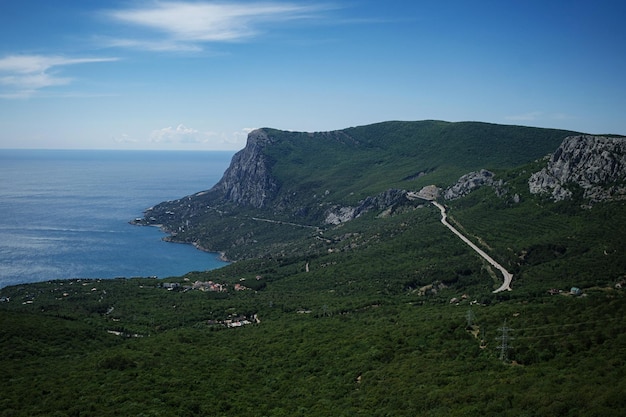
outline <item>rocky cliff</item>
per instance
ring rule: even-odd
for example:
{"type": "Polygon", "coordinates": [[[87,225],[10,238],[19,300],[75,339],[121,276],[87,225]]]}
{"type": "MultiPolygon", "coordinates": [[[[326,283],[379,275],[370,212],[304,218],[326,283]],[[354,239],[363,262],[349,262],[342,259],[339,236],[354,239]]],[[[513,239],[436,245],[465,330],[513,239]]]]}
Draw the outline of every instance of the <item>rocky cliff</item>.
{"type": "Polygon", "coordinates": [[[378,211],[380,215],[391,214],[396,208],[412,203],[408,196],[408,192],[404,190],[390,189],[375,196],[372,196],[360,201],[356,206],[340,206],[336,205],[330,208],[326,211],[325,224],[337,225],[354,219],[372,210],[378,211]]]}
{"type": "Polygon", "coordinates": [[[446,189],[443,193],[444,200],[455,200],[463,197],[484,186],[488,186],[492,188],[497,196],[502,198],[506,196],[511,203],[516,204],[520,202],[520,197],[518,193],[510,194],[506,183],[501,179],[495,179],[495,174],[488,170],[482,169],[478,171],[471,172],[460,177],[457,182],[446,189]]]}
{"type": "Polygon", "coordinates": [[[271,143],[271,139],[262,128],[249,133],[246,147],[234,155],[230,165],[219,182],[210,190],[222,195],[224,200],[241,205],[257,208],[263,208],[270,200],[274,198],[279,187],[278,183],[271,173],[271,167],[272,163],[263,152],[264,147],[271,143]]]}
{"type": "Polygon", "coordinates": [[[548,194],[553,200],[558,201],[571,198],[576,188],[580,187],[583,192],[583,197],[591,202],[622,199],[626,198],[626,138],[583,135],[567,137],[550,157],[547,166],[540,171],[531,175],[529,182],[530,192],[534,194],[548,194]]]}
{"type": "MultiPolygon", "coordinates": [[[[452,200],[460,198],[470,193],[480,187],[487,185],[491,186],[494,185],[494,176],[493,172],[483,169],[479,171],[471,172],[462,176],[455,184],[446,189],[443,195],[446,200],[452,200]]],[[[500,180],[496,183],[500,186],[502,185],[502,181],[500,180]]]]}
{"type": "Polygon", "coordinates": [[[200,217],[208,211],[215,210],[221,213],[223,204],[233,203],[238,206],[259,209],[266,207],[269,201],[273,199],[279,187],[277,181],[271,172],[272,161],[267,157],[263,151],[266,146],[272,143],[271,139],[262,128],[249,133],[246,147],[234,155],[229,166],[218,183],[210,189],[176,200],[163,202],[146,210],[143,219],[136,219],[131,223],[138,224],[159,224],[165,230],[172,233],[177,233],[187,228],[190,220],[200,217]]]}

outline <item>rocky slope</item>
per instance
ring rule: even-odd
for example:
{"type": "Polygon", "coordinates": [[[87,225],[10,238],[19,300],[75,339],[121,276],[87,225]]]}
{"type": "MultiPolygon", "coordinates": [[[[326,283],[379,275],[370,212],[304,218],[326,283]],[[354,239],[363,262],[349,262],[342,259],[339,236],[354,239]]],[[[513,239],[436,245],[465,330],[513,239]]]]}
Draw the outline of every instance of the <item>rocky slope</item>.
{"type": "Polygon", "coordinates": [[[503,184],[502,180],[494,180],[494,173],[485,169],[481,169],[480,171],[471,172],[462,176],[455,184],[447,188],[443,194],[444,198],[447,200],[452,200],[457,199],[469,194],[476,189],[483,186],[493,186],[500,190],[503,184]]]}
{"type": "Polygon", "coordinates": [[[250,206],[256,208],[263,208],[269,201],[275,197],[279,187],[276,179],[271,173],[271,160],[263,153],[263,149],[272,142],[270,138],[265,131],[259,129],[249,133],[246,147],[234,155],[230,165],[219,182],[213,187],[212,191],[221,195],[224,200],[237,204],[250,206]]]}
{"type": "Polygon", "coordinates": [[[131,223],[141,225],[159,225],[165,231],[175,235],[185,231],[208,212],[223,213],[234,206],[249,207],[256,209],[264,209],[275,197],[279,188],[276,178],[272,175],[271,168],[272,163],[264,152],[265,147],[272,142],[264,130],[259,129],[249,133],[246,147],[234,155],[229,166],[218,183],[210,189],[176,200],[162,202],[145,210],[143,218],[134,219],[131,223]]]}
{"type": "Polygon", "coordinates": [[[331,207],[326,211],[325,224],[337,225],[357,218],[363,214],[373,210],[377,211],[382,215],[390,214],[396,209],[400,207],[411,203],[406,190],[390,189],[380,194],[362,200],[355,206],[345,206],[335,205],[331,207]]]}
{"type": "Polygon", "coordinates": [[[613,137],[580,135],[566,138],[556,151],[552,154],[546,167],[532,175],[529,181],[529,188],[532,194],[546,194],[556,201],[571,198],[576,188],[580,187],[583,192],[583,197],[591,202],[622,199],[626,198],[626,137],[613,137]]]}

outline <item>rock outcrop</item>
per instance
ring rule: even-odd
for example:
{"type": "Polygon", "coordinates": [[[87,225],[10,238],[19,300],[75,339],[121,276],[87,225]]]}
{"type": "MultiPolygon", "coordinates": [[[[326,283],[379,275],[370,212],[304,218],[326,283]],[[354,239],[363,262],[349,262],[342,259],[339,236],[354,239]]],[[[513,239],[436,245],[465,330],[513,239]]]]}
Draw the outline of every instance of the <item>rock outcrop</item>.
{"type": "Polygon", "coordinates": [[[453,185],[447,188],[442,196],[447,200],[453,200],[467,195],[478,188],[486,185],[489,186],[496,186],[498,190],[502,185],[502,180],[496,181],[492,172],[482,168],[480,171],[471,172],[460,177],[458,181],[453,185]]]}
{"type": "Polygon", "coordinates": [[[367,212],[374,210],[390,212],[399,206],[410,202],[406,190],[390,189],[375,196],[368,197],[362,200],[355,206],[333,206],[327,211],[325,219],[325,224],[332,224],[336,225],[342,223],[352,220],[367,212]]]}
{"type": "Polygon", "coordinates": [[[225,172],[222,178],[211,190],[222,195],[224,200],[245,206],[251,206],[255,208],[263,208],[276,194],[279,186],[271,173],[271,163],[263,152],[263,148],[271,143],[271,139],[261,128],[249,133],[246,147],[234,155],[229,167],[225,172]]]}
{"type": "Polygon", "coordinates": [[[552,200],[558,201],[571,198],[576,187],[583,188],[583,197],[591,202],[596,202],[626,198],[626,137],[612,137],[581,135],[566,138],[550,158],[546,167],[530,176],[529,183],[530,192],[534,194],[548,194],[552,200]]]}
{"type": "Polygon", "coordinates": [[[148,209],[144,213],[144,217],[133,220],[132,224],[149,225],[159,225],[167,232],[174,234],[188,230],[190,225],[196,225],[196,219],[202,217],[207,211],[214,210],[219,212],[223,209],[224,203],[252,207],[258,209],[265,208],[276,196],[279,186],[271,171],[272,162],[264,153],[264,148],[272,143],[271,139],[262,128],[249,133],[246,147],[234,155],[229,166],[220,181],[209,190],[203,191],[175,200],[163,202],[148,209]]]}

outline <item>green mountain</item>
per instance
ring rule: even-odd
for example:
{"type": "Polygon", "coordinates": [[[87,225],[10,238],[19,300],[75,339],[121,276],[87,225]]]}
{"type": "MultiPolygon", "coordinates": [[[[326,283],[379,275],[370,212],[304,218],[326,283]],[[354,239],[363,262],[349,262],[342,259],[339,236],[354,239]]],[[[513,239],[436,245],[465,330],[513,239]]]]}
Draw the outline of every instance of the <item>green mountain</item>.
{"type": "Polygon", "coordinates": [[[245,148],[236,155],[220,182],[211,189],[151,207],[137,224],[162,226],[174,240],[221,252],[236,262],[218,270],[192,272],[182,277],[103,280],[74,279],[8,287],[0,290],[1,414],[14,416],[53,415],[91,416],[146,415],[271,416],[618,416],[626,406],[626,294],[626,255],[622,249],[626,233],[626,138],[486,123],[387,122],[320,134],[261,129],[251,133],[245,148]],[[513,275],[510,290],[498,291],[504,276],[494,263],[513,275]],[[445,207],[449,226],[443,225],[440,207],[445,207]]]}
{"type": "Polygon", "coordinates": [[[335,218],[343,207],[355,207],[358,214],[373,207],[385,208],[401,195],[392,190],[418,190],[429,184],[445,187],[466,173],[483,168],[498,170],[508,169],[536,160],[555,150],[563,140],[575,132],[472,122],[452,123],[437,121],[389,122],[337,131],[316,133],[288,132],[271,129],[261,129],[251,133],[246,147],[236,155],[220,182],[211,189],[171,202],[162,203],[148,210],[142,224],[158,224],[173,235],[171,240],[192,243],[208,250],[224,252],[229,259],[240,259],[275,253],[277,245],[301,253],[302,247],[291,248],[292,242],[298,242],[311,231],[308,227],[277,227],[259,219],[324,229],[328,226],[328,216],[335,218]]]}

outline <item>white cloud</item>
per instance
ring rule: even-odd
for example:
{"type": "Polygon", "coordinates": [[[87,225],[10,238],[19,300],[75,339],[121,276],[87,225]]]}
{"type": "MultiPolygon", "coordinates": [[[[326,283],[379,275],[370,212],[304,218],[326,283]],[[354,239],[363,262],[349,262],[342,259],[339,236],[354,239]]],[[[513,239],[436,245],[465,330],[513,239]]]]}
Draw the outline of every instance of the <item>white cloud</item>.
{"type": "Polygon", "coordinates": [[[125,133],[122,133],[121,135],[113,137],[113,141],[118,144],[135,144],[139,142],[138,140],[125,133]]]}
{"type": "Polygon", "coordinates": [[[0,93],[0,97],[7,98],[26,98],[32,96],[39,90],[48,87],[64,85],[68,85],[72,82],[72,78],[59,76],[49,72],[52,68],[71,65],[114,61],[118,58],[69,58],[61,56],[49,55],[10,55],[0,59],[0,87],[3,87],[0,93]]]}
{"type": "Polygon", "coordinates": [[[189,149],[233,150],[241,149],[245,146],[248,134],[255,129],[247,128],[232,132],[224,132],[202,131],[180,124],[175,127],[171,126],[151,131],[148,140],[149,143],[166,148],[189,149]]]}
{"type": "Polygon", "coordinates": [[[222,135],[222,142],[224,145],[228,145],[235,148],[242,148],[246,143],[248,134],[256,128],[243,128],[242,130],[236,131],[229,135],[222,135]]]}
{"type": "Polygon", "coordinates": [[[328,5],[309,6],[292,3],[268,2],[161,2],[157,1],[143,7],[106,11],[105,15],[118,22],[155,31],[161,34],[161,38],[155,41],[151,38],[135,39],[121,38],[108,40],[107,45],[156,50],[188,51],[201,49],[199,44],[210,42],[219,42],[238,41],[258,35],[263,24],[315,18],[317,13],[330,9],[328,5]]]}
{"type": "Polygon", "coordinates": [[[135,49],[159,52],[166,51],[189,52],[198,52],[202,51],[202,48],[194,44],[183,43],[175,41],[166,40],[158,41],[132,39],[110,38],[101,38],[98,41],[106,47],[117,48],[135,49]]]}
{"type": "Polygon", "coordinates": [[[165,143],[188,144],[200,144],[209,142],[210,138],[216,135],[212,132],[202,132],[195,129],[187,127],[180,123],[176,128],[168,127],[152,131],[149,140],[153,143],[165,143]]]}

